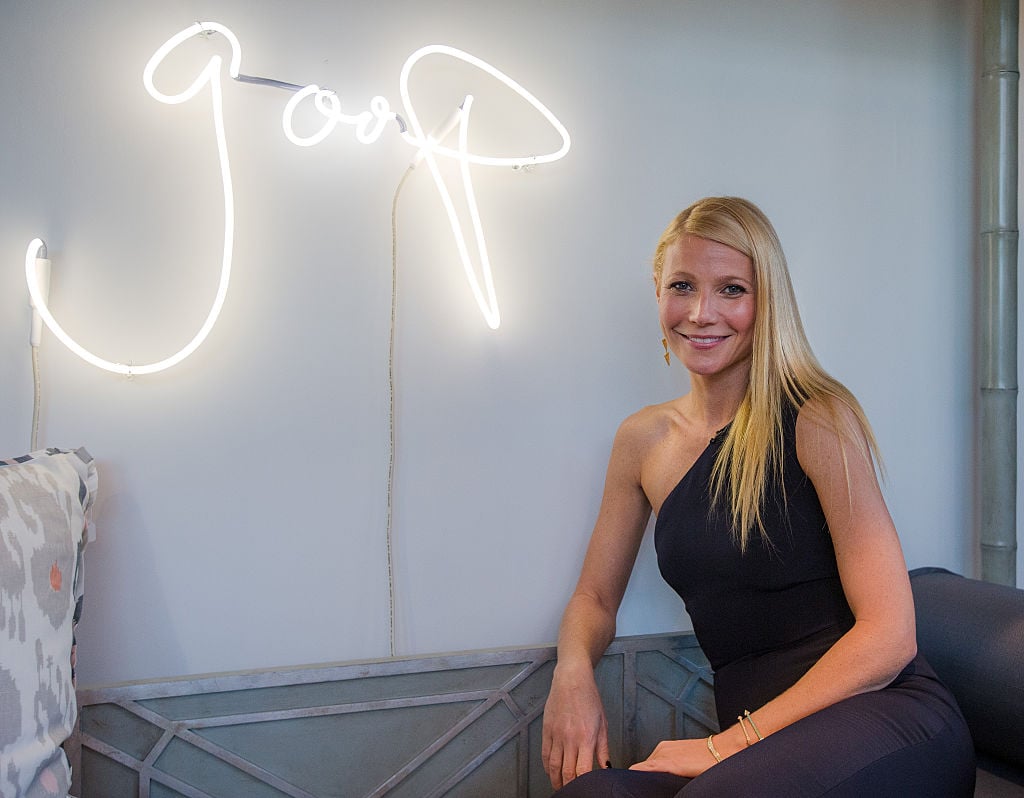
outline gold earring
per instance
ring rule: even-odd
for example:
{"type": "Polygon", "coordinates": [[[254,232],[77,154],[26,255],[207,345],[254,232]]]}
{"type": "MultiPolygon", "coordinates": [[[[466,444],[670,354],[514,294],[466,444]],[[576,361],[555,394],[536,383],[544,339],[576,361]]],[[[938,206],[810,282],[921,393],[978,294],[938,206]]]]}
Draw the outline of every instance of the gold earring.
{"type": "Polygon", "coordinates": [[[671,365],[670,355],[667,342],[667,339],[663,337],[662,339],[662,343],[665,351],[663,356],[667,365],[671,365]]]}

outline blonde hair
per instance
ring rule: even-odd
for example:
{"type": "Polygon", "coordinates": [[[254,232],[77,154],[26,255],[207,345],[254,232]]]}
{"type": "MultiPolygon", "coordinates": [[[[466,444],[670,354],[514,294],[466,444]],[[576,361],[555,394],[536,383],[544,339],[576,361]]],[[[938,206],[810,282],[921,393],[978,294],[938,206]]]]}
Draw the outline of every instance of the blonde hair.
{"type": "Polygon", "coordinates": [[[782,487],[783,440],[782,413],[787,407],[798,408],[811,399],[821,400],[841,443],[844,468],[848,476],[848,463],[844,444],[852,432],[841,422],[836,403],[844,404],[852,411],[861,435],[852,436],[861,454],[881,464],[877,443],[865,414],[853,394],[820,366],[812,351],[803,328],[782,247],[772,224],[758,206],[738,197],[708,197],[686,208],[671,222],[660,238],[654,255],[654,274],[660,283],[667,248],[687,234],[724,244],[751,258],[755,284],[755,314],[750,376],[747,390],[716,459],[711,476],[712,504],[728,499],[733,531],[744,551],[755,528],[770,546],[770,541],[762,519],[762,506],[769,480],[782,487]]]}

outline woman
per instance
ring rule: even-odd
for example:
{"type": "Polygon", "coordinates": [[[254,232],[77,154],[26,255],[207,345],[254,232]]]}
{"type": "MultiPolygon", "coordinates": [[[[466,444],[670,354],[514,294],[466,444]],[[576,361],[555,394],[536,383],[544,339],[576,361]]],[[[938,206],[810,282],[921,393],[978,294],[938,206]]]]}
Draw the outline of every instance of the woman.
{"type": "Polygon", "coordinates": [[[655,252],[654,277],[664,344],[690,372],[690,393],[664,404],[645,408],[625,421],[615,436],[601,508],[576,589],[565,611],[558,641],[558,661],[545,711],[542,758],[559,798],[690,798],[694,796],[971,796],[974,782],[973,746],[955,702],[917,652],[913,603],[903,555],[876,478],[877,447],[864,414],[853,395],[818,366],[804,335],[780,242],[765,215],[749,201],[726,197],[700,200],[679,214],[663,234],[655,252]],[[651,511],[657,515],[655,539],[661,573],[684,600],[699,641],[715,672],[715,698],[721,731],[703,739],[660,742],[650,757],[626,770],[611,770],[605,718],[592,670],[614,635],[617,612],[651,511]]]}

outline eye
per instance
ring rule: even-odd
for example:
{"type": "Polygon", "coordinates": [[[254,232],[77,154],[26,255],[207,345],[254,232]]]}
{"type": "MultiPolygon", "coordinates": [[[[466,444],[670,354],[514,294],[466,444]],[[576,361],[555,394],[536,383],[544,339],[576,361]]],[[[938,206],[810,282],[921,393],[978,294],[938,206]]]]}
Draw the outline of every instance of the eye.
{"type": "Polygon", "coordinates": [[[677,280],[670,283],[669,282],[668,289],[679,292],[684,292],[692,290],[692,285],[687,281],[681,280],[677,280]]]}
{"type": "Polygon", "coordinates": [[[735,284],[730,284],[723,287],[722,292],[728,296],[740,296],[747,293],[747,289],[741,285],[735,284]]]}

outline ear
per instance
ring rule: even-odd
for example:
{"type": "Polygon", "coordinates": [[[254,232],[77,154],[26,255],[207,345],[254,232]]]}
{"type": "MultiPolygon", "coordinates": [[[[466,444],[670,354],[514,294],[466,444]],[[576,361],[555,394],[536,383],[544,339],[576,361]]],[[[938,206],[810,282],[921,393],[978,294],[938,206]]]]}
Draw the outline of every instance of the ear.
{"type": "Polygon", "coordinates": [[[660,299],[661,287],[659,279],[657,274],[653,274],[652,277],[654,283],[656,294],[656,298],[660,299]]]}

